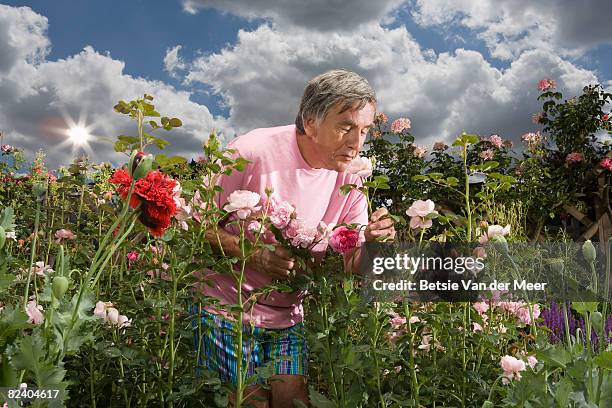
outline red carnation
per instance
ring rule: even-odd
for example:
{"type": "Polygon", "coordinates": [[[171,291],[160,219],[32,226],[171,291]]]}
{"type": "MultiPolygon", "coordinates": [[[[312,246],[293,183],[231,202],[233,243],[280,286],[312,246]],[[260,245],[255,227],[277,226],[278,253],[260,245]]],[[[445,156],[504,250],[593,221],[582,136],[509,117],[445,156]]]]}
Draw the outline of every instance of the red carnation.
{"type": "MultiPolygon", "coordinates": [[[[149,172],[144,178],[136,181],[130,205],[135,208],[141,202],[139,218],[142,224],[149,228],[150,232],[157,237],[161,236],[169,226],[171,221],[171,217],[177,214],[179,210],[176,205],[175,196],[178,190],[178,182],[166,176],[157,170],[149,172]]],[[[122,169],[116,171],[109,180],[109,182],[120,185],[117,189],[123,199],[127,199],[127,194],[132,181],[128,173],[122,169]]]]}

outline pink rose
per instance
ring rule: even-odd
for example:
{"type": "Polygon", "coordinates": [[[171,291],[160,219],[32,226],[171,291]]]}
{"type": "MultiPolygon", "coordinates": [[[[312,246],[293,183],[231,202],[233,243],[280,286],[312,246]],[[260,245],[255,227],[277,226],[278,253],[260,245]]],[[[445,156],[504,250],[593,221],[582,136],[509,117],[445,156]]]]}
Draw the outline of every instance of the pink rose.
{"type": "Polygon", "coordinates": [[[286,227],[282,232],[284,237],[288,239],[291,239],[297,236],[299,230],[304,227],[304,222],[299,219],[295,218],[290,220],[286,227]]]}
{"type": "Polygon", "coordinates": [[[362,177],[366,178],[371,176],[373,170],[372,163],[370,159],[366,157],[357,157],[351,161],[345,171],[346,172],[351,174],[355,174],[362,177]]]}
{"type": "Polygon", "coordinates": [[[224,210],[228,212],[236,212],[239,219],[245,219],[254,212],[259,210],[261,207],[257,205],[260,201],[261,196],[257,193],[245,190],[237,190],[232,192],[228,198],[228,204],[224,205],[224,210]]]}
{"type": "Polygon", "coordinates": [[[411,121],[409,119],[405,118],[399,118],[392,122],[391,126],[391,130],[396,133],[400,133],[407,129],[410,129],[411,125],[411,121]]]}
{"type": "Polygon", "coordinates": [[[178,197],[178,203],[177,207],[179,211],[174,217],[179,223],[179,224],[183,230],[188,231],[188,226],[187,221],[192,218],[193,210],[191,204],[187,204],[183,197],[178,197]]]}
{"type": "Polygon", "coordinates": [[[487,242],[495,236],[507,236],[510,232],[510,226],[509,224],[505,226],[507,227],[503,227],[499,225],[492,225],[488,226],[487,232],[482,235],[479,239],[479,243],[483,244],[487,242]]]}
{"type": "Polygon", "coordinates": [[[439,214],[434,209],[436,204],[431,200],[429,199],[424,201],[422,200],[417,200],[410,206],[406,212],[407,215],[411,217],[410,222],[410,228],[414,229],[421,228],[430,228],[432,225],[432,221],[430,215],[439,214]]]}
{"type": "Polygon", "coordinates": [[[483,330],[482,326],[478,323],[477,322],[473,322],[473,332],[482,332],[483,330]]]}
{"type": "MultiPolygon", "coordinates": [[[[529,305],[525,304],[515,310],[515,314],[523,324],[530,324],[532,322],[529,309],[529,305]]],[[[537,319],[540,315],[540,309],[539,304],[533,304],[531,313],[533,314],[533,319],[537,319]]]]}
{"type": "Polygon", "coordinates": [[[540,91],[544,91],[549,89],[553,89],[556,87],[556,83],[554,80],[546,78],[547,79],[543,79],[538,82],[538,88],[540,91]]]}
{"type": "Polygon", "coordinates": [[[317,229],[315,228],[305,227],[307,226],[303,225],[297,229],[296,234],[291,241],[292,245],[297,247],[308,248],[314,241],[317,234],[317,229]]]}
{"type": "Polygon", "coordinates": [[[28,316],[28,322],[36,325],[40,325],[44,320],[44,315],[40,312],[44,310],[42,306],[37,304],[35,301],[29,301],[26,306],[26,312],[28,316]]]}
{"type": "Polygon", "coordinates": [[[355,229],[350,229],[344,226],[342,226],[337,228],[333,231],[331,239],[330,238],[329,243],[333,250],[339,253],[343,254],[352,250],[357,247],[359,240],[359,231],[355,229]]]}
{"type": "Polygon", "coordinates": [[[578,152],[571,152],[573,153],[569,153],[566,157],[566,162],[571,164],[576,163],[583,161],[584,157],[582,153],[578,152]]]}
{"type": "Polygon", "coordinates": [[[65,239],[69,240],[73,240],[77,237],[72,231],[65,229],[61,229],[55,232],[56,243],[61,244],[65,239]]]}
{"type": "Polygon", "coordinates": [[[130,251],[127,255],[127,259],[129,264],[130,265],[139,258],[139,256],[138,252],[134,251],[130,251]]]}
{"type": "Polygon", "coordinates": [[[331,237],[333,233],[333,230],[336,224],[334,223],[327,224],[323,221],[320,221],[319,225],[317,227],[317,235],[316,239],[324,243],[328,243],[328,242],[331,237]]]}
{"type": "Polygon", "coordinates": [[[507,355],[502,357],[500,361],[500,365],[503,371],[504,378],[502,380],[503,384],[508,384],[512,379],[520,380],[521,376],[520,372],[526,370],[526,365],[523,361],[511,356],[507,355]]]}
{"type": "Polygon", "coordinates": [[[269,216],[270,220],[275,227],[281,229],[286,227],[290,221],[295,209],[292,205],[285,201],[280,201],[274,197],[270,197],[266,202],[267,211],[269,216]]]}

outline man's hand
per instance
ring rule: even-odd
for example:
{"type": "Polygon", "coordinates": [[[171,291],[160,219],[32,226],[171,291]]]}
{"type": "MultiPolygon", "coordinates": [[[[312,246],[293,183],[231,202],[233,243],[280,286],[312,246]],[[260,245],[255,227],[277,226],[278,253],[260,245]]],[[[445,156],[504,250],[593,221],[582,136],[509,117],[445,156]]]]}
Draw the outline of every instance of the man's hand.
{"type": "Polygon", "coordinates": [[[372,242],[381,237],[385,237],[385,240],[393,240],[395,236],[394,221],[389,215],[388,210],[382,207],[372,213],[369,224],[367,226],[364,233],[366,242],[372,242]]]}
{"type": "Polygon", "coordinates": [[[291,271],[294,267],[295,261],[288,250],[282,247],[277,245],[274,251],[269,250],[265,248],[259,248],[249,257],[248,266],[260,272],[264,272],[277,279],[287,279],[291,271]]]}

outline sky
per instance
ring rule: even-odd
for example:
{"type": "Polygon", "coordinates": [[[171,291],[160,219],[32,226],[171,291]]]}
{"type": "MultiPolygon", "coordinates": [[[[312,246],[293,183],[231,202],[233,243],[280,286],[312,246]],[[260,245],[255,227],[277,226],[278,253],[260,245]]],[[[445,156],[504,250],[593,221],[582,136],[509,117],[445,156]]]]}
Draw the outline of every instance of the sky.
{"type": "Polygon", "coordinates": [[[65,165],[84,152],[95,162],[109,161],[116,165],[126,160],[113,150],[109,139],[121,134],[136,134],[136,125],[111,109],[117,101],[134,99],[146,93],[155,96],[154,104],[162,114],[181,118],[185,126],[168,133],[159,133],[172,143],[163,153],[196,158],[213,128],[225,142],[254,128],[293,124],[303,89],[309,79],[331,68],[350,69],[365,77],[377,91],[378,108],[391,118],[410,117],[415,143],[429,148],[435,141],[452,141],[462,130],[483,135],[497,134],[520,145],[520,135],[540,128],[531,121],[532,114],[541,110],[536,82],[543,78],[553,78],[566,99],[579,93],[585,85],[599,83],[612,90],[612,31],[605,0],[537,0],[334,0],[247,0],[90,1],[0,1],[0,130],[4,135],[4,142],[24,149],[29,160],[42,148],[49,168],[65,165]],[[85,146],[72,143],[67,130],[77,125],[87,128],[88,142],[85,146]]]}

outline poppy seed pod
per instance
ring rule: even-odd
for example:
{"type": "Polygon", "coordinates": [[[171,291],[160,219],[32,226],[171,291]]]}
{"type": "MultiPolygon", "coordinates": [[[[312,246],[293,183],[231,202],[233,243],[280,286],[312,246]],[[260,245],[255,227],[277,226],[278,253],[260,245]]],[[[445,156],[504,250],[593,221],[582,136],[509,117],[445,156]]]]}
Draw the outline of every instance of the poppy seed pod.
{"type": "Polygon", "coordinates": [[[55,276],[52,281],[52,291],[54,296],[59,300],[63,297],[68,288],[69,283],[67,278],[63,276],[55,276]]]}
{"type": "Polygon", "coordinates": [[[582,248],[582,252],[583,256],[586,261],[591,263],[595,261],[596,259],[596,250],[594,246],[591,241],[592,240],[587,240],[583,243],[582,248]]]}
{"type": "Polygon", "coordinates": [[[494,235],[490,240],[495,248],[501,253],[504,255],[508,256],[509,254],[509,249],[507,241],[502,235],[494,235]]]}
{"type": "Polygon", "coordinates": [[[144,178],[151,170],[153,166],[153,156],[150,154],[143,156],[138,163],[136,168],[133,173],[133,179],[138,180],[144,178]]]}

